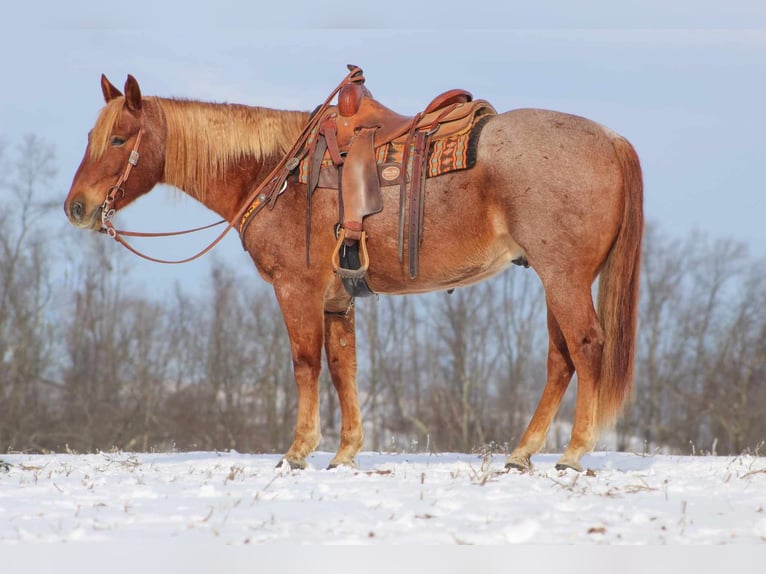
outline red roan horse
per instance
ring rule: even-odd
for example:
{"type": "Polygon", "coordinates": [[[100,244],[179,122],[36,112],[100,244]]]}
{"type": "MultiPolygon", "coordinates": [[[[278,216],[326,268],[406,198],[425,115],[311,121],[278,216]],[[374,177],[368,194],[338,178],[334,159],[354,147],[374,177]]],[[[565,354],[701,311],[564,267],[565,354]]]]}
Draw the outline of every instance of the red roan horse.
{"type": "MultiPolygon", "coordinates": [[[[544,446],[547,432],[575,370],[578,376],[575,416],[570,443],[556,467],[581,470],[580,458],[594,447],[599,430],[616,420],[630,392],[633,371],[643,216],[642,177],[638,157],[629,142],[604,126],[580,117],[538,109],[522,109],[494,115],[484,127],[478,143],[475,167],[426,180],[423,235],[417,278],[411,279],[397,252],[399,186],[383,187],[383,211],[365,220],[370,264],[366,279],[372,291],[382,294],[411,294],[465,286],[495,275],[522,257],[539,275],[546,292],[548,336],[547,382],[539,404],[518,446],[505,461],[508,468],[531,469],[530,457],[544,446]],[[599,275],[598,313],[594,307],[590,286],[599,275]]],[[[98,230],[103,226],[102,209],[120,209],[162,182],[179,188],[234,224],[253,189],[283,160],[309,120],[309,113],[142,96],[137,80],[128,75],[123,94],[103,76],[101,84],[106,104],[89,136],[88,146],[64,205],[69,220],[80,228],[98,230]],[[140,140],[140,160],[127,180],[130,152],[137,147],[140,140]]],[[[320,189],[314,194],[309,264],[305,252],[306,186],[291,177],[284,192],[247,227],[243,241],[261,276],[273,286],[289,334],[298,398],[295,439],[283,459],[293,468],[302,468],[320,441],[318,380],[323,346],[343,417],[340,444],[331,466],[352,464],[364,441],[356,382],[355,316],[350,297],[331,267],[338,213],[338,192],[320,189]]]]}

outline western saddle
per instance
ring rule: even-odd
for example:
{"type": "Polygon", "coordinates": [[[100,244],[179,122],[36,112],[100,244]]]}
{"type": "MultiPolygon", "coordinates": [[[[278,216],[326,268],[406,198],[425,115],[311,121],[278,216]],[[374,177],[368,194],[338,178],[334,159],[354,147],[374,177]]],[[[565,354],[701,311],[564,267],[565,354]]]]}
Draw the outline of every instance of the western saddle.
{"type": "Polygon", "coordinates": [[[474,102],[470,92],[460,89],[449,90],[439,95],[421,112],[411,117],[398,114],[375,100],[364,84],[365,80],[361,67],[349,65],[348,81],[339,89],[337,105],[320,110],[315,136],[309,143],[307,190],[307,254],[310,237],[311,197],[316,187],[331,187],[339,189],[340,217],[336,233],[338,240],[332,258],[333,268],[352,295],[371,295],[363,279],[369,265],[366,243],[367,235],[363,225],[364,217],[382,211],[381,186],[398,184],[400,189],[399,236],[399,260],[403,261],[405,213],[408,221],[408,238],[409,276],[414,279],[418,271],[418,249],[422,240],[423,198],[429,148],[432,137],[438,132],[439,138],[466,131],[472,126],[477,116],[495,112],[483,99],[474,102]],[[376,160],[376,149],[390,143],[403,145],[401,165],[379,165],[376,160]]]}

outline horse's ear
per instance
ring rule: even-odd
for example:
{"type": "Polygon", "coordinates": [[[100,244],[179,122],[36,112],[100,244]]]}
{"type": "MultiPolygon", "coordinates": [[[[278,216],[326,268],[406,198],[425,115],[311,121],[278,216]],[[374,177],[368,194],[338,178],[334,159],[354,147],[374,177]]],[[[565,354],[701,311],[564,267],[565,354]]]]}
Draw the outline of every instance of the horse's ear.
{"type": "Polygon", "coordinates": [[[103,95],[106,103],[107,103],[114,99],[123,95],[106,77],[103,73],[101,76],[101,86],[103,95]]]}
{"type": "Polygon", "coordinates": [[[140,89],[137,81],[133,76],[129,74],[125,84],[125,99],[128,110],[132,112],[137,112],[141,110],[142,106],[142,98],[140,89]]]}

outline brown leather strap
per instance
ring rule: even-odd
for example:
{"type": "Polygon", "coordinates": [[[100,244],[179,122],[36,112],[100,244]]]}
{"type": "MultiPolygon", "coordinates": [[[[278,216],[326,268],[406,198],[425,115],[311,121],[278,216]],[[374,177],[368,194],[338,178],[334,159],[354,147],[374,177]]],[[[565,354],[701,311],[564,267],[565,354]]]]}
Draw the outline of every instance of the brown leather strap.
{"type": "Polygon", "coordinates": [[[413,152],[412,180],[410,188],[408,254],[409,260],[409,270],[410,278],[415,278],[418,271],[418,264],[419,246],[422,239],[423,201],[425,173],[425,161],[427,161],[427,149],[430,136],[430,132],[423,130],[417,132],[413,152]]]}
{"type": "Polygon", "coordinates": [[[308,160],[307,193],[311,195],[318,185],[320,176],[323,158],[328,148],[327,141],[323,134],[318,134],[309,149],[308,160]]]}
{"type": "Polygon", "coordinates": [[[403,148],[401,169],[403,173],[400,185],[399,228],[398,235],[398,251],[399,263],[403,262],[404,229],[405,227],[405,213],[407,209],[407,178],[406,174],[409,173],[410,149],[413,144],[417,125],[422,116],[421,112],[414,117],[409,129],[403,148]]]}
{"type": "Polygon", "coordinates": [[[306,252],[306,262],[307,268],[310,264],[310,246],[311,236],[312,204],[313,194],[319,183],[321,172],[322,162],[325,152],[328,148],[327,141],[324,135],[318,134],[309,149],[309,167],[306,194],[306,201],[307,205],[306,212],[305,232],[306,252]]]}
{"type": "Polygon", "coordinates": [[[343,166],[342,181],[343,216],[342,224],[349,229],[348,239],[359,239],[361,230],[361,223],[364,217],[379,212],[383,208],[381,198],[377,166],[375,159],[374,142],[376,127],[361,128],[352,143],[343,166]],[[347,227],[346,222],[359,222],[359,229],[347,227]]]}
{"type": "Polygon", "coordinates": [[[231,228],[229,225],[217,238],[201,251],[187,258],[179,260],[167,260],[155,258],[147,255],[139,251],[123,239],[122,235],[118,234],[114,236],[114,239],[124,247],[136,255],[142,258],[156,263],[171,264],[180,264],[190,262],[204,255],[210,251],[221,241],[231,228]]]}
{"type": "Polygon", "coordinates": [[[194,233],[215,227],[226,223],[225,218],[218,221],[207,225],[189,229],[171,232],[139,232],[116,229],[116,231],[119,235],[131,237],[153,238],[160,237],[168,237],[177,236],[194,233]]]}
{"type": "Polygon", "coordinates": [[[361,238],[361,234],[363,230],[363,223],[360,221],[352,220],[348,220],[343,223],[343,227],[346,231],[346,238],[348,242],[357,241],[361,238]]]}
{"type": "MultiPolygon", "coordinates": [[[[445,104],[441,112],[434,120],[427,129],[420,129],[415,134],[412,156],[412,174],[409,193],[408,248],[408,262],[410,278],[416,278],[419,266],[419,248],[423,238],[425,180],[427,172],[426,167],[431,137],[437,132],[443,119],[456,108],[459,102],[445,104]]],[[[403,234],[402,213],[400,213],[400,238],[403,234]]],[[[403,181],[402,187],[406,186],[406,181],[403,181]]]]}
{"type": "Polygon", "coordinates": [[[340,153],[336,129],[336,119],[334,114],[331,114],[323,121],[319,131],[320,135],[324,136],[330,156],[335,166],[341,165],[344,161],[340,153]]]}

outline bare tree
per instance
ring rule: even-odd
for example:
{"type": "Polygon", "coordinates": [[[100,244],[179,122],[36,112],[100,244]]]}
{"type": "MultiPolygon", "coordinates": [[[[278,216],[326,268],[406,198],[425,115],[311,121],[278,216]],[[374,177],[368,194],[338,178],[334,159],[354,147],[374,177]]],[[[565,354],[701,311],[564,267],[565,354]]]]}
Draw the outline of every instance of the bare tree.
{"type": "MultiPolygon", "coordinates": [[[[678,318],[685,289],[684,278],[690,271],[690,261],[688,249],[694,249],[694,245],[681,243],[664,235],[653,225],[648,225],[645,231],[642,276],[638,346],[633,402],[619,425],[621,449],[629,448],[633,437],[639,437],[647,447],[666,443],[673,433],[671,421],[679,416],[683,401],[681,393],[683,386],[678,383],[684,378],[685,360],[684,325],[678,318]]],[[[633,443],[632,448],[639,447],[633,443]]]]}
{"type": "Polygon", "coordinates": [[[66,361],[62,372],[64,387],[64,393],[56,447],[66,447],[82,451],[111,448],[122,444],[126,438],[125,391],[128,385],[131,356],[130,352],[133,336],[125,291],[129,286],[121,259],[101,237],[88,237],[82,262],[73,278],[71,305],[65,337],[66,345],[66,361]]]}
{"type": "Polygon", "coordinates": [[[759,420],[752,409],[763,409],[763,332],[766,328],[762,295],[765,285],[763,265],[749,258],[744,247],[730,240],[712,240],[698,233],[692,234],[684,241],[678,241],[649,226],[646,234],[639,329],[639,343],[634,400],[620,426],[623,449],[630,443],[630,437],[642,437],[646,449],[664,446],[676,451],[687,452],[691,449],[732,453],[755,447],[763,440],[759,420]]]}
{"type": "Polygon", "coordinates": [[[498,304],[493,313],[495,335],[499,344],[504,367],[508,372],[499,374],[498,385],[498,407],[500,411],[498,418],[502,429],[502,436],[509,441],[519,438],[533,412],[543,388],[546,375],[547,332],[545,321],[545,303],[543,290],[537,275],[528,270],[512,270],[503,274],[496,279],[498,304]]]}
{"type": "Polygon", "coordinates": [[[52,296],[47,257],[47,234],[38,233],[44,226],[40,224],[51,204],[42,199],[42,190],[47,189],[55,173],[53,148],[34,136],[27,136],[19,147],[15,161],[4,158],[4,147],[0,147],[0,163],[5,164],[0,187],[3,191],[0,207],[0,356],[0,443],[7,448],[26,448],[30,444],[38,444],[41,440],[37,422],[47,411],[46,389],[50,385],[48,356],[53,345],[51,320],[46,314],[46,306],[52,296]]]}
{"type": "Polygon", "coordinates": [[[766,379],[766,284],[765,261],[750,267],[740,275],[737,287],[728,293],[719,318],[714,341],[705,351],[709,367],[704,373],[703,392],[704,403],[712,406],[707,410],[709,423],[705,439],[712,440],[713,445],[710,450],[731,453],[740,453],[747,449],[757,449],[766,439],[766,426],[763,415],[766,379]]]}
{"type": "Polygon", "coordinates": [[[384,296],[360,302],[357,306],[359,334],[359,383],[362,411],[366,429],[367,448],[404,450],[412,448],[427,448],[429,444],[429,430],[423,419],[423,393],[430,380],[429,365],[433,363],[433,339],[427,319],[430,312],[431,296],[412,297],[394,296],[384,296]]]}
{"type": "Polygon", "coordinates": [[[230,448],[248,451],[278,450],[286,447],[295,411],[295,400],[292,391],[291,359],[283,323],[273,295],[248,277],[240,277],[230,268],[219,261],[212,266],[209,292],[193,296],[177,290],[170,326],[174,338],[182,341],[178,359],[173,360],[173,390],[168,399],[168,414],[175,428],[168,432],[168,439],[181,448],[230,448]]]}

